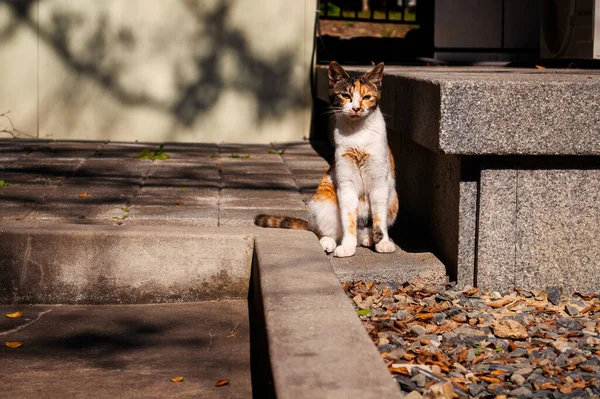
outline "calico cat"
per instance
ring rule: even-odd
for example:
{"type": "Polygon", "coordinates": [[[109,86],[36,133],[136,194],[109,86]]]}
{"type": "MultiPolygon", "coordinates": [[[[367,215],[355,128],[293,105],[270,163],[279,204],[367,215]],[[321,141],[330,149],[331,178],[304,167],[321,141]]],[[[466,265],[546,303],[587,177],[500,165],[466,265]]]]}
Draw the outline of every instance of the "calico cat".
{"type": "Polygon", "coordinates": [[[334,252],[335,257],[347,257],[355,255],[357,244],[367,247],[374,247],[377,252],[386,253],[394,252],[396,247],[388,235],[388,229],[395,221],[398,210],[398,199],[395,188],[394,161],[388,146],[385,122],[379,106],[384,65],[380,63],[374,69],[354,80],[335,60],[329,66],[329,95],[336,123],[334,132],[335,162],[323,177],[309,205],[310,217],[308,222],[294,218],[277,216],[259,215],[255,218],[255,224],[262,227],[274,227],[309,230],[317,235],[324,250],[328,253],[334,252]]]}

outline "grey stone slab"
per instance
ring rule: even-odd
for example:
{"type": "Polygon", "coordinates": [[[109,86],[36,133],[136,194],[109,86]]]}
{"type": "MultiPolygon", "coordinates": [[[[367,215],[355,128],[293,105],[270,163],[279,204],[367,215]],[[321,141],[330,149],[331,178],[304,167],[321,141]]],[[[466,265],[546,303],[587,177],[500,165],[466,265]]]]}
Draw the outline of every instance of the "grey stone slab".
{"type": "Polygon", "coordinates": [[[77,184],[64,184],[59,186],[45,197],[44,203],[52,207],[60,207],[106,205],[123,205],[131,201],[135,194],[139,186],[136,184],[108,182],[103,181],[98,184],[91,184],[87,180],[77,184]]]}
{"type": "Polygon", "coordinates": [[[296,183],[291,175],[254,174],[233,174],[231,175],[223,175],[222,186],[224,188],[242,188],[253,189],[262,188],[268,190],[297,190],[297,186],[296,183]]]}
{"type": "Polygon", "coordinates": [[[122,159],[109,161],[91,158],[93,159],[86,160],[76,171],[74,177],[97,178],[107,178],[116,177],[120,178],[127,177],[141,177],[147,174],[153,161],[142,159],[122,159]]]}
{"type": "Polygon", "coordinates": [[[211,143],[164,143],[163,151],[169,155],[171,161],[201,162],[212,160],[215,158],[210,158],[211,153],[218,157],[219,152],[218,145],[211,143]]]}
{"type": "Polygon", "coordinates": [[[266,187],[264,188],[258,188],[254,189],[250,188],[223,188],[220,192],[220,196],[223,201],[238,199],[262,199],[267,197],[273,199],[289,199],[298,198],[299,194],[296,188],[290,189],[271,189],[266,187]]]}
{"type": "MultiPolygon", "coordinates": [[[[26,203],[32,204],[45,202],[48,195],[56,189],[55,185],[36,183],[25,184],[11,183],[11,185],[0,187],[0,206],[22,206],[26,203]]],[[[6,182],[10,182],[12,181],[7,179],[6,182]]]]}
{"type": "Polygon", "coordinates": [[[105,142],[89,141],[53,141],[46,144],[37,144],[25,146],[25,150],[28,150],[27,159],[54,159],[52,160],[86,159],[92,156],[104,146],[105,142]]]}
{"type": "Polygon", "coordinates": [[[122,217],[124,213],[123,209],[127,206],[125,202],[120,203],[112,203],[107,205],[92,203],[83,203],[58,206],[53,203],[40,205],[34,207],[26,220],[27,222],[42,223],[50,223],[54,224],[58,223],[69,224],[93,224],[110,225],[115,224],[118,218],[122,217]]]}
{"type": "Polygon", "coordinates": [[[221,155],[225,157],[226,156],[232,154],[250,154],[263,155],[275,150],[272,144],[250,144],[228,143],[220,143],[218,145],[221,155]]]}
{"type": "Polygon", "coordinates": [[[31,211],[31,208],[23,206],[2,206],[0,209],[0,221],[4,223],[5,222],[12,222],[19,221],[26,217],[31,211]]]}
{"type": "Polygon", "coordinates": [[[327,257],[323,251],[317,238],[312,232],[269,229],[262,229],[269,235],[258,237],[255,244],[256,257],[260,270],[261,290],[263,294],[263,306],[270,311],[280,311],[304,309],[317,311],[336,308],[348,310],[350,304],[349,299],[345,297],[331,266],[327,262],[327,257]]]}
{"type": "Polygon", "coordinates": [[[175,205],[181,201],[189,205],[199,205],[208,203],[217,204],[219,195],[219,190],[215,188],[172,187],[167,188],[157,187],[153,187],[143,186],[136,194],[133,200],[133,205],[161,205],[159,206],[175,205]]]}
{"type": "Polygon", "coordinates": [[[561,286],[566,293],[575,290],[582,292],[598,292],[600,277],[600,210],[600,170],[570,169],[564,170],[548,169],[546,170],[519,170],[518,175],[517,197],[515,280],[517,284],[529,289],[550,286],[561,286]]]}
{"type": "Polygon", "coordinates": [[[278,154],[269,154],[268,151],[263,152],[259,152],[255,153],[249,152],[244,153],[242,152],[231,152],[221,153],[218,159],[218,163],[230,163],[249,164],[258,162],[263,163],[283,163],[282,157],[278,154]]]}
{"type": "Polygon", "coordinates": [[[148,176],[153,178],[170,179],[188,179],[192,180],[201,179],[218,179],[219,173],[219,169],[216,164],[205,164],[175,163],[153,162],[151,168],[149,169],[148,176]]]}
{"type": "Polygon", "coordinates": [[[145,149],[152,151],[158,151],[160,144],[156,143],[148,143],[108,142],[98,151],[94,155],[93,159],[124,159],[122,158],[135,159],[145,149]]]}
{"type": "Polygon", "coordinates": [[[458,241],[458,248],[456,265],[457,271],[456,281],[459,284],[475,286],[476,282],[475,265],[475,254],[477,243],[477,208],[478,194],[477,181],[462,181],[460,184],[458,217],[459,223],[457,235],[458,241]]]}
{"type": "Polygon", "coordinates": [[[380,254],[371,249],[359,247],[354,257],[346,258],[336,258],[330,255],[328,257],[339,280],[352,282],[359,281],[398,282],[402,283],[421,280],[428,284],[443,284],[447,282],[445,266],[431,253],[423,252],[419,253],[407,252],[398,247],[394,253],[388,254],[380,254]]]}
{"type": "Polygon", "coordinates": [[[295,210],[306,211],[307,209],[301,198],[274,199],[267,196],[259,199],[239,199],[221,198],[220,203],[220,210],[229,209],[258,209],[265,210],[269,209],[286,210],[295,210]]]}
{"type": "MultiPolygon", "coordinates": [[[[41,397],[52,399],[89,397],[94,398],[230,398],[243,399],[251,397],[249,327],[246,300],[225,300],[178,304],[81,306],[18,306],[24,313],[23,319],[3,319],[0,329],[3,340],[21,341],[25,344],[16,351],[3,351],[3,364],[10,364],[10,383],[3,377],[3,395],[12,398],[28,398],[41,397]],[[15,332],[7,332],[25,318],[34,322],[15,332]],[[222,388],[215,388],[215,382],[226,378],[231,384],[222,388]],[[176,376],[185,376],[184,382],[176,384],[169,380],[176,376]],[[236,324],[236,336],[227,337],[236,324]]],[[[16,309],[12,305],[0,305],[0,310],[3,314],[16,309]]]]}
{"type": "Polygon", "coordinates": [[[224,229],[171,228],[164,226],[160,228],[125,225],[120,226],[21,224],[1,224],[0,229],[0,267],[3,277],[0,281],[0,303],[135,303],[187,301],[233,297],[246,299],[253,251],[253,236],[224,229]]]}
{"type": "Polygon", "coordinates": [[[222,180],[220,176],[206,176],[205,178],[189,179],[181,179],[167,178],[149,177],[143,181],[143,186],[148,188],[157,189],[182,189],[182,188],[199,190],[206,189],[219,189],[222,185],[222,180]]]}
{"type": "Polygon", "coordinates": [[[286,158],[285,163],[291,170],[300,169],[310,169],[326,171],[329,167],[329,163],[325,160],[321,158],[311,157],[307,157],[303,159],[297,159],[286,158]]]}
{"type": "Polygon", "coordinates": [[[290,175],[292,174],[285,164],[281,163],[267,162],[254,162],[250,163],[223,163],[221,166],[221,170],[224,175],[249,174],[267,174],[290,175]]]}
{"type": "Polygon", "coordinates": [[[522,279],[516,279],[515,270],[517,215],[517,177],[519,172],[515,170],[499,170],[487,169],[481,171],[479,223],[478,229],[479,237],[477,244],[478,252],[476,276],[477,285],[485,289],[501,290],[513,288],[522,284],[522,279]]]}
{"type": "Polygon", "coordinates": [[[358,318],[349,300],[343,292],[314,235],[304,232],[273,233],[267,229],[269,236],[256,235],[256,258],[257,276],[260,282],[260,293],[263,300],[267,337],[274,384],[278,398],[289,398],[402,397],[398,386],[393,380],[358,318]],[[273,245],[274,233],[276,238],[277,245],[273,245]],[[364,388],[368,380],[368,389],[364,388]],[[350,349],[353,355],[348,355],[350,349]]]}
{"type": "Polygon", "coordinates": [[[126,222],[128,224],[139,226],[178,226],[217,227],[219,218],[219,210],[216,203],[211,203],[191,204],[184,201],[184,205],[177,205],[175,200],[175,203],[163,206],[157,205],[135,205],[131,206],[126,222]]]}
{"type": "Polygon", "coordinates": [[[286,209],[275,209],[266,207],[264,208],[240,209],[220,209],[219,216],[219,226],[230,227],[255,227],[254,222],[256,215],[261,214],[265,214],[281,216],[286,216],[298,218],[305,220],[308,220],[308,211],[304,210],[286,209]]]}

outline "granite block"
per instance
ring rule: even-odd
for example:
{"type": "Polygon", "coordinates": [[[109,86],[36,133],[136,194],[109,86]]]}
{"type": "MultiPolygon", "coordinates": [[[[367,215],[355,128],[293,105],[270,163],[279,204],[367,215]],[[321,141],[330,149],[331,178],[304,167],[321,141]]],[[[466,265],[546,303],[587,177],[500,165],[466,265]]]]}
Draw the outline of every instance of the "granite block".
{"type": "Polygon", "coordinates": [[[561,286],[564,292],[578,291],[588,293],[597,293],[600,288],[600,203],[600,169],[571,169],[565,170],[548,169],[544,170],[519,170],[517,193],[517,228],[515,278],[516,282],[525,288],[544,288],[548,286],[561,286]]]}
{"type": "Polygon", "coordinates": [[[511,289],[521,282],[515,280],[515,244],[516,234],[517,174],[518,170],[501,170],[487,169],[481,171],[479,222],[478,228],[479,234],[477,245],[478,251],[476,277],[477,286],[487,289],[500,290],[511,289]]]}

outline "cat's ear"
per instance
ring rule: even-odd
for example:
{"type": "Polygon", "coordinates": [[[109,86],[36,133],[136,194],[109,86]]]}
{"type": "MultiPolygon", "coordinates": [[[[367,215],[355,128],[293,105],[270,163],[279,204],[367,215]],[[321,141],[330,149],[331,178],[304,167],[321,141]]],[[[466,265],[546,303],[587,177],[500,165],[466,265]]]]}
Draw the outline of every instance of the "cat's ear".
{"type": "Polygon", "coordinates": [[[378,64],[372,70],[363,76],[363,79],[369,82],[374,84],[377,88],[379,90],[381,90],[384,67],[384,63],[382,62],[378,64]]]}
{"type": "Polygon", "coordinates": [[[336,61],[332,61],[329,66],[328,77],[329,75],[329,86],[332,87],[339,81],[347,79],[350,79],[350,77],[346,71],[336,61]]]}

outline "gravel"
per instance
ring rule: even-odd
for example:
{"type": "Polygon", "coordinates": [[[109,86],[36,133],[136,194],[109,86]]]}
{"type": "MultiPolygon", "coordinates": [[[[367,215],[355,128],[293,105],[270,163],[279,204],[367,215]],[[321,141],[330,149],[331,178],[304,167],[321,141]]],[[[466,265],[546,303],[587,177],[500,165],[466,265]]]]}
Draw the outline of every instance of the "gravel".
{"type": "Polygon", "coordinates": [[[470,286],[458,288],[453,285],[431,286],[419,282],[408,284],[371,282],[343,282],[343,288],[352,301],[364,326],[402,390],[413,399],[465,397],[486,398],[600,398],[600,296],[591,294],[575,293],[567,298],[558,287],[549,287],[547,291],[482,292],[470,286]]]}

